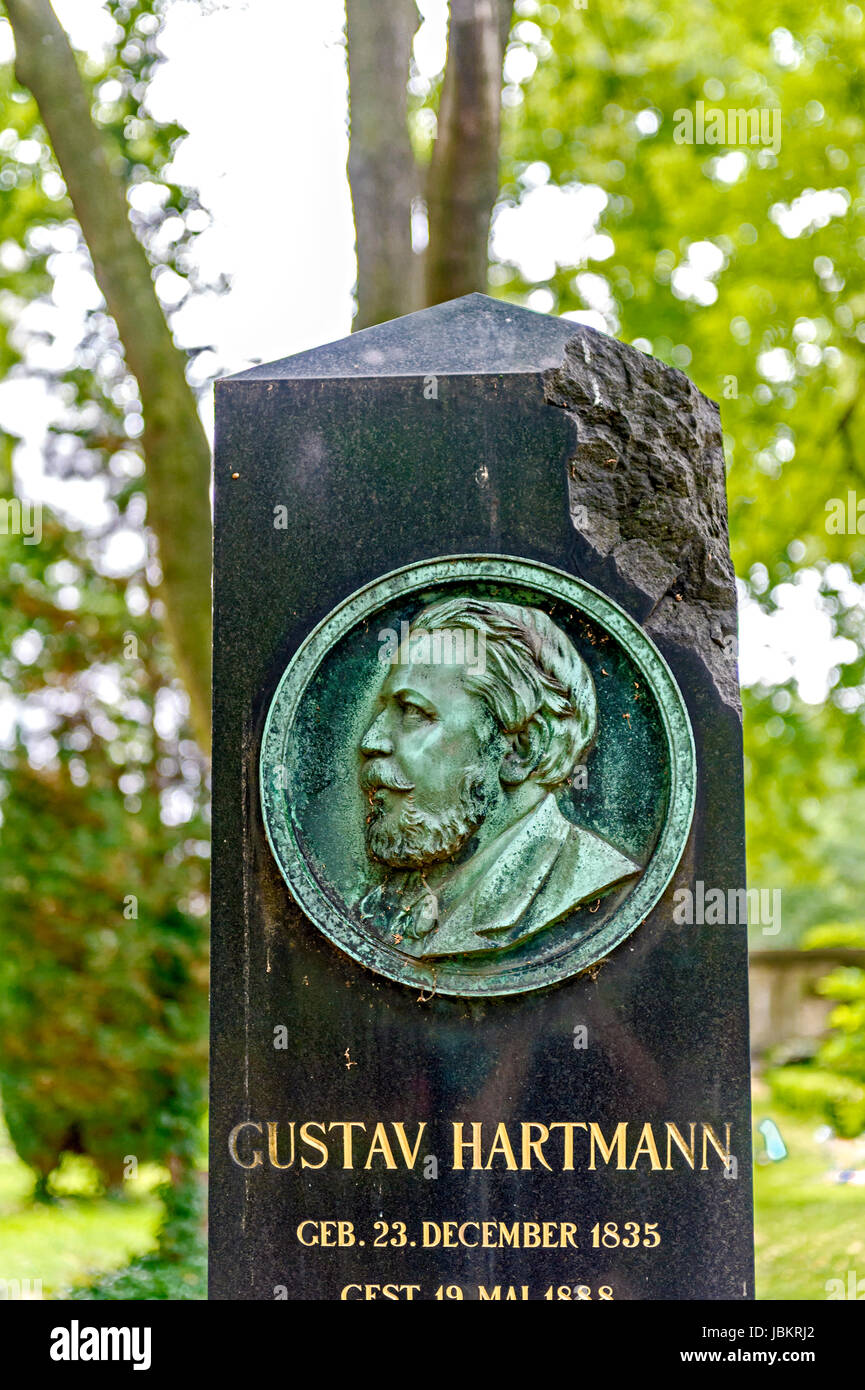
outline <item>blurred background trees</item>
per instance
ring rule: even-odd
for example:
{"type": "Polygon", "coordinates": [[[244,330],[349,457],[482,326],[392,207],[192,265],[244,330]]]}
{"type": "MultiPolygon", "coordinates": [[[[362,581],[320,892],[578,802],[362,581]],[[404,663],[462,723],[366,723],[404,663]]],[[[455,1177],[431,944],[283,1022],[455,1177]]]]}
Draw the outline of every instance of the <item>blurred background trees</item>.
{"type": "MultiPolygon", "coordinates": [[[[111,6],[120,46],[115,63],[98,75],[100,89],[115,82],[114,122],[99,122],[91,110],[93,91],[79,72],[74,53],[49,0],[8,0],[6,8],[15,39],[17,79],[33,96],[58,165],[91,262],[139,396],[142,423],[141,444],[147,467],[148,523],[157,539],[165,623],[173,638],[175,660],[184,679],[199,740],[207,747],[209,726],[210,626],[210,510],[206,500],[210,474],[209,447],[185,373],[185,358],[174,343],[150,271],[150,261],[129,219],[128,186],[146,174],[159,178],[160,164],[136,164],[135,141],[127,148],[128,132],[139,132],[148,74],[155,58],[152,5],[122,2],[111,6]]],[[[160,151],[163,165],[171,144],[160,151]]]]}
{"type": "Polygon", "coordinates": [[[205,1064],[207,827],[204,817],[205,765],[181,717],[166,640],[142,590],[130,613],[130,583],[94,573],[84,547],[49,517],[39,547],[7,541],[0,605],[0,624],[10,644],[21,723],[18,739],[4,752],[0,882],[3,904],[0,961],[0,1076],[6,1121],[16,1149],[39,1176],[41,1191],[63,1152],[86,1154],[95,1162],[108,1185],[116,1186],[143,1162],[162,1162],[177,1177],[197,1152],[205,1064]]]}
{"type": "MultiPolygon", "coordinates": [[[[860,6],[720,0],[703,7],[624,0],[617,7],[521,0],[452,0],[448,61],[434,74],[417,61],[417,31],[434,0],[346,0],[350,133],[348,169],[358,244],[357,328],[475,288],[599,327],[686,371],[723,409],[733,552],[744,600],[749,871],[752,884],[783,891],[783,930],[756,947],[795,946],[826,923],[842,945],[859,941],[865,891],[865,758],[863,754],[865,522],[832,528],[827,505],[864,489],[863,412],[865,205],[865,22],[860,6]],[[677,143],[678,112],[710,107],[779,109],[781,147],[677,143]],[[802,628],[798,642],[778,643],[775,616],[802,628]]],[[[7,380],[40,377],[56,402],[45,453],[54,474],[92,483],[100,500],[85,528],[43,507],[41,543],[0,530],[1,827],[0,832],[0,1083],[13,1140],[44,1186],[62,1151],[87,1152],[114,1183],[127,1153],[164,1162],[176,1174],[190,1161],[203,1100],[206,943],[206,742],[209,504],[199,402],[210,383],[187,346],[184,357],[171,343],[172,314],[189,299],[227,288],[200,272],[195,242],[210,220],[193,188],[176,183],[172,164],[185,132],[153,116],[147,97],[162,58],[158,35],[174,0],[104,0],[114,33],[101,58],[71,50],[47,0],[6,0],[19,45],[18,68],[0,66],[0,360],[7,380]],[[52,325],[71,254],[101,286],[74,343],[52,325]]],[[[860,985],[835,973],[836,1031],[802,1085],[835,1071],[814,1104],[863,1083],[860,985]]],[[[0,501],[21,491],[20,442],[6,434],[0,454],[0,501]]],[[[285,256],[263,233],[251,256],[285,256]]]]}
{"type": "MultiPolygon", "coordinates": [[[[835,1132],[844,1139],[854,1139],[865,1133],[865,967],[851,959],[839,964],[818,983],[819,994],[833,1002],[827,1033],[816,1050],[811,1065],[795,1064],[770,1069],[768,1079],[773,1096],[780,1105],[805,1114],[821,1113],[827,1118],[835,1132]]],[[[865,961],[865,926],[860,922],[824,923],[806,933],[803,944],[810,949],[833,948],[860,954],[865,961]]]]}
{"type": "MultiPolygon", "coordinates": [[[[7,66],[1,73],[4,116],[0,242],[3,271],[0,359],[13,380],[19,365],[45,379],[58,408],[47,437],[48,465],[57,475],[99,483],[93,524],[83,531],[43,506],[40,535],[0,534],[0,669],[5,709],[0,844],[0,1078],[6,1122],[19,1154],[36,1172],[41,1193],[64,1152],[87,1154],[111,1187],[147,1162],[163,1163],[176,1179],[194,1162],[205,1095],[207,984],[207,840],[206,721],[192,719],[188,694],[177,673],[189,628],[167,622],[168,605],[183,614],[189,573],[165,589],[165,548],[151,531],[155,494],[162,490],[163,529],[174,530],[175,554],[188,549],[199,571],[198,628],[207,631],[209,592],[209,456],[196,401],[154,289],[159,272],[181,274],[199,207],[193,193],[164,181],[180,129],[157,124],[144,108],[159,20],[149,4],[113,4],[117,45],[102,68],[80,70],[48,6],[21,4],[7,12],[25,27],[48,14],[59,34],[61,68],[70,61],[111,196],[120,201],[124,228],[111,227],[111,209],[97,200],[80,220],[96,226],[103,261],[118,257],[102,288],[121,277],[128,332],[122,343],[104,302],[89,309],[80,340],[64,346],[37,315],[58,304],[57,252],[76,249],[85,265],[90,255],[47,138],[47,119],[7,66]],[[146,185],[162,190],[156,213],[126,216],[127,195],[146,185]],[[183,440],[188,438],[198,473],[188,470],[186,496],[171,497],[183,474],[183,440]]],[[[15,438],[3,437],[2,497],[13,497],[15,438]]],[[[59,79],[52,99],[73,100],[59,79]]],[[[95,177],[85,196],[106,194],[95,177]]],[[[51,88],[50,71],[33,84],[51,88]]]]}

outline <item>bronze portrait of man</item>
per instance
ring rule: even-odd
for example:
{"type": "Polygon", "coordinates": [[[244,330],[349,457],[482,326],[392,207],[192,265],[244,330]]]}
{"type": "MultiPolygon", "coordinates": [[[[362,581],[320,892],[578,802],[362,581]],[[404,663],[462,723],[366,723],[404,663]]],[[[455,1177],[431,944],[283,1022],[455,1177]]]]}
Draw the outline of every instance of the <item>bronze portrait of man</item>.
{"type": "Polygon", "coordinates": [[[555,800],[595,741],[598,724],[596,694],[590,672],[567,635],[539,608],[462,596],[436,601],[417,615],[382,685],[376,714],[361,741],[361,785],[369,800],[365,847],[371,860],[388,870],[386,878],[363,896],[354,910],[367,927],[411,956],[429,958],[495,952],[519,944],[642,871],[641,866],[602,837],[566,819],[555,800]],[[475,636],[472,644],[437,641],[443,635],[475,636]]]}

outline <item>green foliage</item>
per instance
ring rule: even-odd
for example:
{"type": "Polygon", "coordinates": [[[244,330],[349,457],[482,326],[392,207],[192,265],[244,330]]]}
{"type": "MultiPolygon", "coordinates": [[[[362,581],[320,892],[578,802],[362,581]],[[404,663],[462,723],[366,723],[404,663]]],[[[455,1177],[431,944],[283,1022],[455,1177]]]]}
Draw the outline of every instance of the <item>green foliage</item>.
{"type": "MultiPolygon", "coordinates": [[[[783,1067],[772,1070],[767,1078],[777,1102],[801,1113],[821,1113],[841,1137],[854,1138],[865,1132],[865,968],[859,964],[840,964],[818,983],[818,992],[836,1003],[829,1017],[830,1032],[819,1048],[811,1065],[783,1067]]],[[[804,944],[811,948],[838,947],[865,951],[865,925],[843,922],[823,924],[807,934],[804,944]]]]}
{"type": "Polygon", "coordinates": [[[3,753],[1,765],[6,786],[0,842],[0,876],[5,909],[0,924],[0,1079],[9,1131],[21,1156],[45,1178],[65,1150],[90,1154],[111,1184],[121,1181],[127,1156],[179,1165],[190,1161],[202,1102],[206,992],[206,826],[199,812],[177,825],[165,823],[178,796],[193,805],[205,794],[202,760],[187,735],[160,737],[158,711],[168,698],[183,708],[158,625],[149,611],[136,618],[127,607],[128,584],[76,567],[74,608],[70,611],[71,546],[48,518],[42,546],[28,547],[22,538],[6,538],[14,556],[0,588],[0,620],[12,646],[1,673],[22,702],[22,726],[39,721],[42,731],[3,753]],[[51,563],[51,536],[64,560],[51,563]]]}
{"type": "Polygon", "coordinates": [[[746,815],[750,882],[782,890],[782,931],[771,939],[752,928],[752,944],[757,947],[800,945],[803,934],[816,920],[857,921],[865,894],[865,859],[861,851],[865,813],[862,724],[858,713],[842,711],[832,700],[821,706],[805,705],[791,684],[774,690],[752,689],[743,691],[746,749],[746,815]]]}
{"type": "Polygon", "coordinates": [[[773,1069],[767,1076],[773,1098],[777,1104],[800,1115],[823,1116],[839,1135],[846,1138],[856,1138],[865,1128],[865,1090],[862,1085],[822,1068],[802,1065],[773,1069]]]}
{"type": "Polygon", "coordinates": [[[770,614],[800,585],[816,576],[818,603],[836,636],[850,639],[831,672],[826,704],[805,705],[792,679],[750,690],[745,704],[750,882],[783,890],[785,932],[771,944],[795,942],[804,928],[827,915],[855,916],[865,883],[865,865],[858,851],[865,819],[865,612],[860,585],[865,577],[865,520],[841,531],[827,527],[831,498],[865,497],[863,378],[865,374],[865,21],[861,7],[772,0],[755,8],[734,0],[703,6],[624,0],[616,7],[559,5],[517,0],[510,47],[528,76],[506,87],[501,209],[547,195],[546,183],[602,200],[597,233],[550,264],[493,263],[490,280],[498,292],[562,314],[591,314],[610,331],[688,373],[709,396],[720,400],[725,439],[733,559],[749,596],[770,614]],[[755,143],[738,146],[678,143],[674,132],[698,101],[718,110],[778,108],[781,149],[755,143]],[[693,247],[714,256],[714,269],[694,274],[693,247]]]}
{"type": "MultiPolygon", "coordinates": [[[[13,729],[0,750],[0,877],[5,906],[0,923],[0,1078],[8,1127],[18,1151],[39,1175],[39,1192],[64,1152],[88,1154],[110,1186],[121,1182],[128,1160],[165,1163],[176,1178],[193,1164],[205,1077],[207,833],[205,764],[192,739],[155,592],[159,577],[146,529],[146,484],[140,452],[141,402],[102,304],[83,313],[80,340],[65,357],[52,341],[53,287],[64,256],[87,257],[35,105],[7,67],[0,69],[0,189],[0,366],[14,378],[44,383],[54,404],[45,447],[46,469],[61,477],[92,480],[101,496],[101,518],[82,530],[44,506],[41,539],[0,533],[0,700],[13,729]],[[116,561],[120,541],[132,559],[116,561]]],[[[146,214],[133,206],[131,215],[153,261],[184,274],[190,238],[206,222],[192,193],[171,183],[167,170],[181,130],[155,121],[146,108],[147,85],[159,55],[156,41],[162,4],[113,0],[109,7],[117,23],[114,45],[100,62],[82,58],[82,69],[119,178],[153,192],[146,214]]],[[[5,436],[0,457],[0,498],[14,496],[15,440],[5,436]]]]}
{"type": "Polygon", "coordinates": [[[109,1274],[87,1286],[68,1290],[66,1297],[73,1300],[182,1300],[206,1298],[206,1255],[202,1227],[202,1195],[195,1180],[189,1180],[177,1187],[166,1186],[162,1191],[165,1207],[165,1215],[156,1250],[129,1263],[126,1268],[109,1274]]]}
{"type": "MultiPolygon", "coordinates": [[[[861,437],[860,386],[865,355],[865,303],[861,290],[865,124],[861,106],[865,27],[861,12],[796,2],[751,8],[735,3],[661,10],[643,0],[627,0],[612,13],[594,6],[538,12],[513,33],[541,58],[521,102],[510,109],[505,151],[504,200],[526,198],[523,175],[533,160],[547,165],[553,184],[595,183],[607,196],[599,227],[614,243],[590,244],[586,262],[609,290],[608,322],[628,340],[650,344],[655,356],[688,370],[707,395],[723,399],[737,570],[745,575],[759,562],[773,586],[816,559],[851,560],[858,573],[865,567],[865,544],[861,537],[827,534],[825,500],[846,487],[851,473],[860,470],[851,438],[861,437]],[[675,142],[676,113],[694,109],[697,101],[721,108],[780,108],[782,149],[741,146],[736,172],[722,161],[731,148],[675,142]],[[688,264],[688,247],[710,241],[719,255],[706,287],[676,273],[688,264]],[[798,222],[782,212],[807,190],[837,190],[837,197],[798,222]],[[785,371],[779,380],[761,354],[780,348],[785,371]],[[807,553],[792,561],[786,552],[792,538],[802,539],[807,553]],[[660,123],[652,133],[636,124],[641,112],[660,123]],[[736,394],[725,394],[725,383],[734,377],[736,394]]],[[[574,265],[558,265],[545,282],[558,312],[585,310],[602,301],[601,287],[574,265]]],[[[516,267],[503,266],[495,278],[505,292],[528,290],[516,267]]]]}
{"type": "Polygon", "coordinates": [[[90,1286],[68,1290],[64,1295],[65,1300],[198,1300],[206,1298],[206,1254],[202,1243],[198,1251],[183,1261],[167,1262],[157,1253],[141,1256],[119,1271],[108,1274],[90,1286]]]}

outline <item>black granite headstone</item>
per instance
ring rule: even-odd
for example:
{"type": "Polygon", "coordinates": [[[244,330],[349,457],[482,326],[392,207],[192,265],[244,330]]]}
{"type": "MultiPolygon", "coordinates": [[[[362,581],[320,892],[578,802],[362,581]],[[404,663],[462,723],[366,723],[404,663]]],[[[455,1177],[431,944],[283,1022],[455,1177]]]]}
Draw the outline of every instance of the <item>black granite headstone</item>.
{"type": "MultiPolygon", "coordinates": [[[[587,328],[473,295],[218,383],[216,463],[210,1297],[220,1299],[712,1299],[753,1297],[747,997],[741,726],[735,659],[735,591],[729,555],[719,413],[682,374],[587,328]],[[488,718],[504,771],[489,794],[525,812],[499,839],[470,838],[455,853],[363,848],[368,819],[387,829],[407,793],[372,774],[442,727],[435,712],[406,703],[398,657],[391,657],[394,695],[380,701],[382,625],[416,633],[421,612],[443,602],[453,629],[475,618],[498,662],[501,630],[519,627],[519,660],[543,662],[548,714],[565,686],[564,715],[488,718]],[[587,714],[596,689],[599,733],[577,738],[580,768],[548,772],[560,733],[587,714]]],[[[504,700],[532,700],[510,646],[502,660],[504,700]]],[[[418,793],[438,776],[439,755],[419,761],[418,793]]]]}

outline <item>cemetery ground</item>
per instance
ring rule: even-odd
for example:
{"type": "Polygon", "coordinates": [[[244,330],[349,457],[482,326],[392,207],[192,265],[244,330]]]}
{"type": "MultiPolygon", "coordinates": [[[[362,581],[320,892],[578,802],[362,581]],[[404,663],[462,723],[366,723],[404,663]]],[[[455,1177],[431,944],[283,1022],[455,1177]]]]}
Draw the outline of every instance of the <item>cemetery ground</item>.
{"type": "Polygon", "coordinates": [[[202,1221],[197,1213],[192,1250],[182,1234],[172,1259],[165,1259],[158,1248],[166,1212],[158,1192],[169,1173],[157,1164],[141,1164],[137,1176],[129,1179],[120,1192],[105,1192],[93,1165],[85,1158],[66,1154],[50,1181],[48,1200],[34,1201],[34,1174],[19,1158],[10,1141],[0,1111],[0,1299],[5,1298],[27,1297],[48,1299],[85,1298],[135,1299],[205,1297],[206,1240],[202,1221]]]}
{"type": "MultiPolygon", "coordinates": [[[[157,1166],[142,1167],[138,1178],[127,1183],[121,1196],[101,1193],[85,1160],[67,1158],[52,1185],[56,1195],[48,1204],[32,1201],[33,1178],[3,1133],[0,1137],[0,1278],[41,1281],[41,1297],[55,1300],[99,1280],[101,1290],[114,1270],[121,1274],[128,1262],[155,1250],[162,1208],[154,1190],[164,1175],[157,1166]]],[[[775,1122],[789,1153],[783,1161],[755,1163],[757,1299],[823,1300],[829,1279],[848,1281],[849,1270],[865,1278],[865,1206],[861,1188],[836,1181],[827,1144],[819,1142],[820,1120],[783,1111],[763,1099],[758,1093],[754,1101],[755,1154],[765,1155],[765,1143],[756,1127],[767,1116],[775,1122]]],[[[203,1236],[199,1257],[172,1269],[173,1286],[192,1298],[202,1295],[203,1236]]],[[[123,1287],[118,1282],[110,1296],[123,1296],[123,1287]]],[[[131,1296],[148,1297],[141,1285],[131,1296]]],[[[159,1273],[158,1262],[151,1266],[151,1276],[159,1273]]]]}

